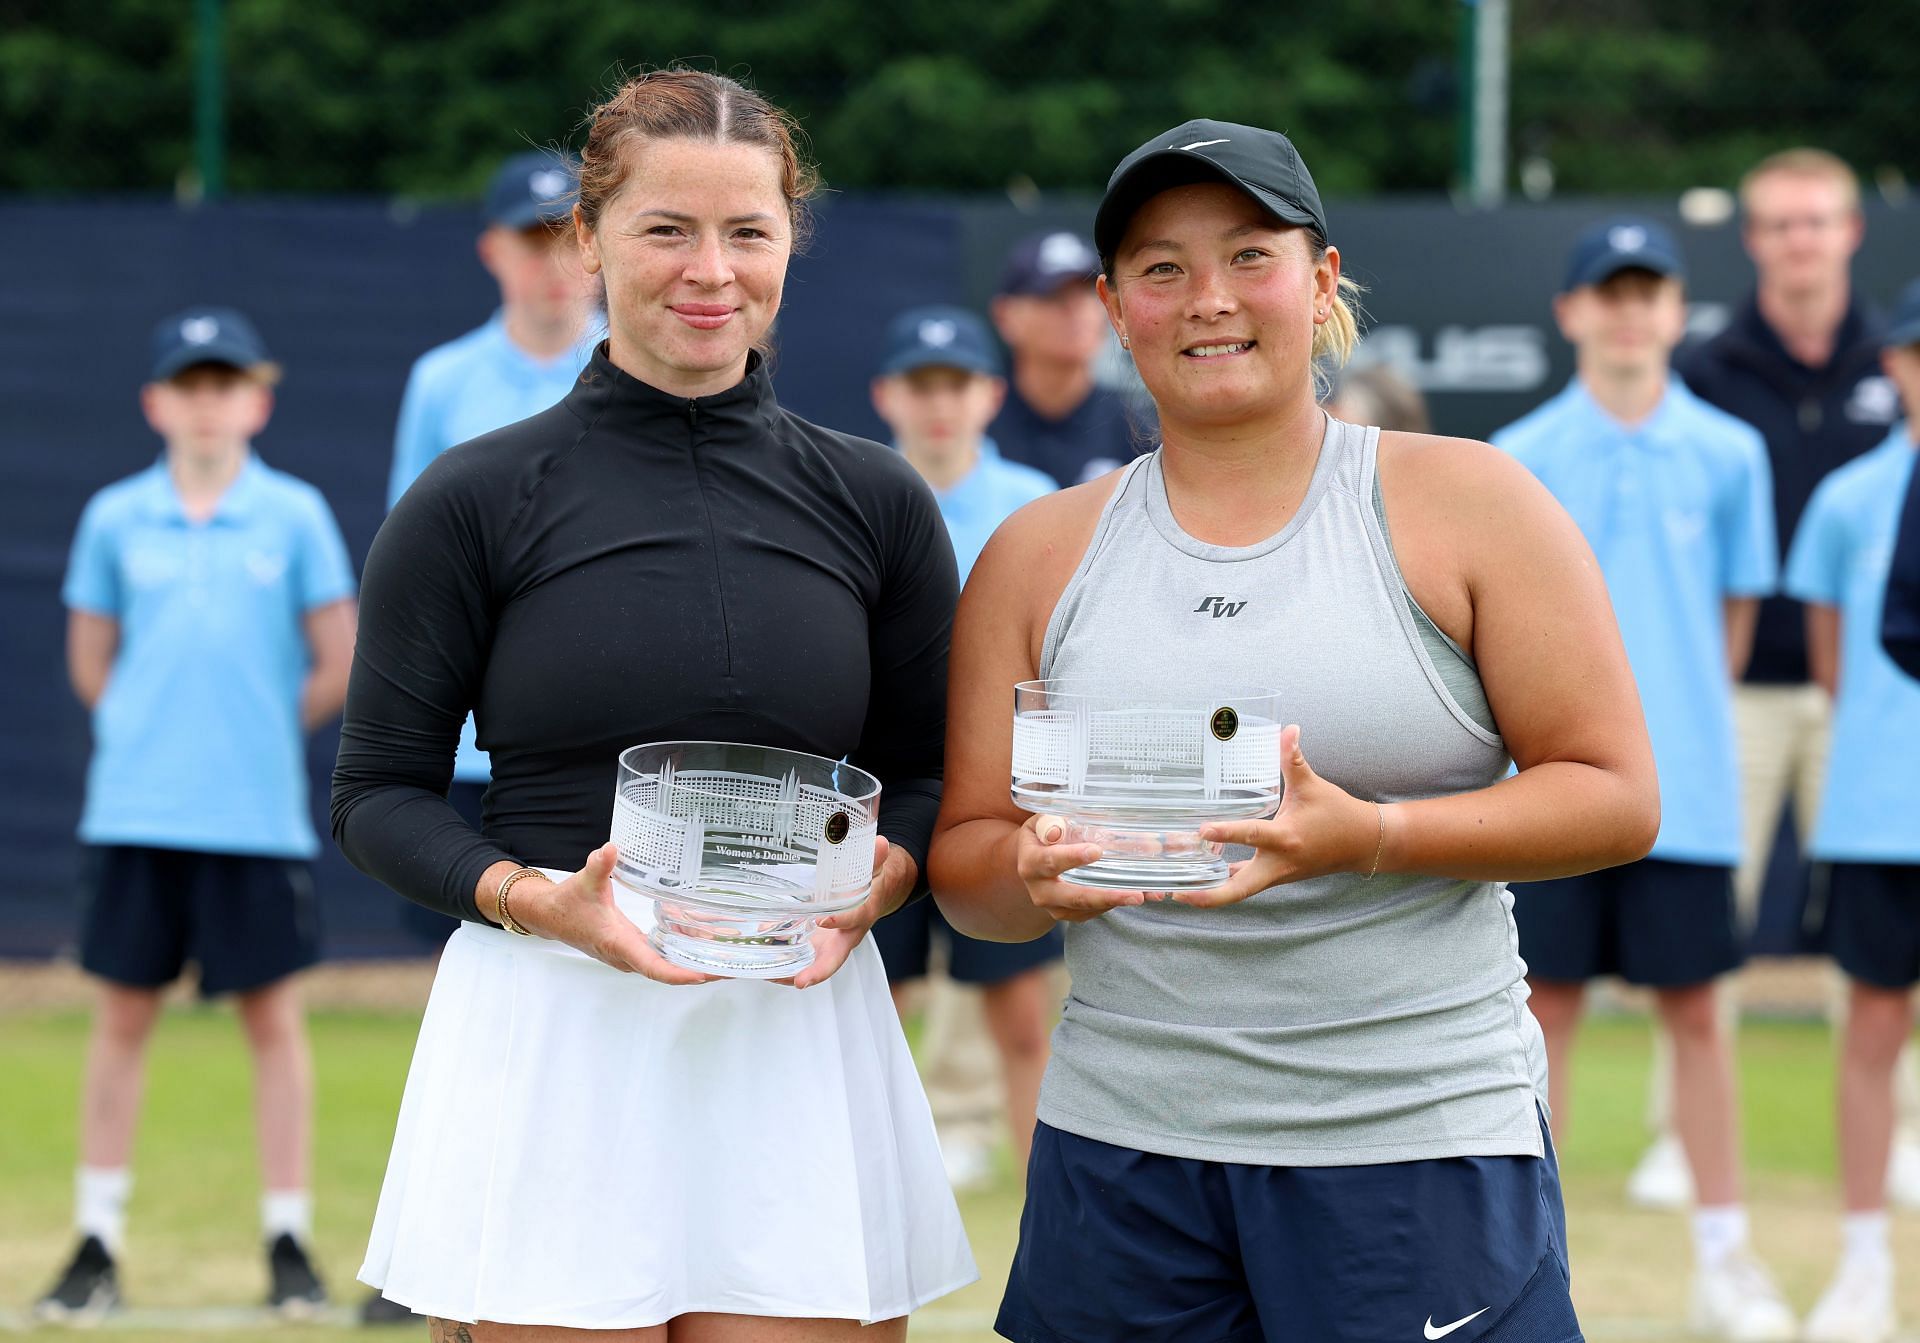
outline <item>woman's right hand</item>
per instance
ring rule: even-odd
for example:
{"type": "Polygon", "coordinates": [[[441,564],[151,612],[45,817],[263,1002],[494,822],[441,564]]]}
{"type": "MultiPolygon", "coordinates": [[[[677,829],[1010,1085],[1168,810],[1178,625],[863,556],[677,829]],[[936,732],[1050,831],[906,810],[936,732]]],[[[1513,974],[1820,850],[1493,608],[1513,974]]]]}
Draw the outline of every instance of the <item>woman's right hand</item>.
{"type": "Polygon", "coordinates": [[[1086,922],[1116,907],[1135,905],[1164,898],[1157,894],[1086,887],[1059,879],[1066,871],[1093,863],[1103,855],[1101,844],[1064,842],[1069,831],[1066,819],[1052,815],[1030,816],[1016,836],[1016,868],[1034,904],[1058,922],[1086,922]]]}
{"type": "Polygon", "coordinates": [[[610,841],[589,854],[582,868],[561,882],[554,882],[537,872],[516,882],[508,896],[512,918],[532,934],[559,941],[620,971],[637,974],[666,985],[688,985],[709,982],[716,978],[667,961],[614,902],[610,878],[618,855],[618,847],[610,841]]]}

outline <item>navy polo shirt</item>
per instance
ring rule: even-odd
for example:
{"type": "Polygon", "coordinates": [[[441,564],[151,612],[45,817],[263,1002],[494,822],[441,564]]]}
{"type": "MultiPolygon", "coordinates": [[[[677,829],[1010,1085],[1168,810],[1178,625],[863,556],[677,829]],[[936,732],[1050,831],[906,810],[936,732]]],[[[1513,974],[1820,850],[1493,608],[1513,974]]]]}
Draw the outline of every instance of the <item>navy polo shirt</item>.
{"type": "MultiPolygon", "coordinates": [[[[1879,317],[1856,297],[1838,331],[1833,355],[1823,368],[1810,368],[1791,356],[1750,297],[1725,330],[1681,354],[1674,365],[1696,396],[1752,425],[1764,437],[1773,479],[1776,536],[1784,552],[1815,489],[1831,471],[1877,446],[1901,414],[1896,389],[1880,370],[1879,355],[1884,327],[1879,317]]],[[[1782,594],[1762,602],[1752,658],[1744,678],[1750,682],[1796,684],[1810,680],[1801,604],[1782,594]]]]}
{"type": "Polygon", "coordinates": [[[1049,475],[1064,488],[1105,474],[1155,446],[1149,421],[1137,433],[1126,399],[1111,389],[1096,385],[1086,399],[1063,419],[1048,419],[1027,404],[1010,381],[1003,408],[987,430],[1005,460],[1029,466],[1049,475]]]}
{"type": "Polygon", "coordinates": [[[121,639],[107,686],[93,712],[93,743],[80,836],[91,844],[130,845],[291,858],[312,858],[319,846],[310,820],[300,695],[311,659],[302,619],[308,610],[352,596],[355,577],[334,518],[318,490],[250,457],[206,522],[193,522],[184,511],[164,460],[95,494],[82,514],[63,590],[66,606],[117,620],[121,639]]]}

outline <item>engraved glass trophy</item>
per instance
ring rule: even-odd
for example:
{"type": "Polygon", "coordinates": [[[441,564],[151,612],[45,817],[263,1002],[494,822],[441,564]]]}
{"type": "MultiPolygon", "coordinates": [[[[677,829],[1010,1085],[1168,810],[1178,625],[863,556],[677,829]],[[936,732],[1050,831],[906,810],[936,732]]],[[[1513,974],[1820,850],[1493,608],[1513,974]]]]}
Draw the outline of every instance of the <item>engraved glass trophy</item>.
{"type": "Polygon", "coordinates": [[[811,935],[818,917],[856,907],[867,897],[872,875],[880,784],[873,776],[843,762],[776,748],[720,742],[666,742],[633,746],[620,754],[612,834],[620,852],[613,878],[620,886],[654,901],[653,944],[670,962],[715,975],[751,978],[787,977],[813,962],[811,935]]]}
{"type": "Polygon", "coordinates": [[[1205,822],[1269,817],[1278,809],[1282,789],[1276,692],[1256,687],[1197,688],[1192,694],[1136,693],[1096,682],[1054,679],[1017,684],[1012,747],[1012,798],[1023,809],[1064,819],[1063,843],[1099,843],[1105,852],[1097,862],[1068,871],[1061,879],[1079,885],[1120,890],[1173,891],[1215,887],[1229,876],[1221,845],[1204,842],[1196,831],[1205,822]]]}

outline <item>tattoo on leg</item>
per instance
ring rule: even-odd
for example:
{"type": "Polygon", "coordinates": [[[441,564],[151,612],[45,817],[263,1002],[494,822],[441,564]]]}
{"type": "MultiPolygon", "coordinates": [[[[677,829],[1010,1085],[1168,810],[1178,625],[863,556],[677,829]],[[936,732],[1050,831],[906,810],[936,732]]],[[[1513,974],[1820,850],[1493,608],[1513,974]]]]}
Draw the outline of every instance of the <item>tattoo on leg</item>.
{"type": "Polygon", "coordinates": [[[472,1334],[467,1325],[460,1322],[433,1318],[429,1320],[430,1328],[429,1343],[474,1343],[472,1334]]]}

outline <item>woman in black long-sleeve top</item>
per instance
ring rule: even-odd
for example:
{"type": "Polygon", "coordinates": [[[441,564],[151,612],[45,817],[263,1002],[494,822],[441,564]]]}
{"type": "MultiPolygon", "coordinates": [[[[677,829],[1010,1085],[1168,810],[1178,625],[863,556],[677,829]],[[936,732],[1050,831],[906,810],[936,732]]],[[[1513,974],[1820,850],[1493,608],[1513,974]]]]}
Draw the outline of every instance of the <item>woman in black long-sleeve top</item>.
{"type": "Polygon", "coordinates": [[[938,799],[954,565],[935,503],[909,467],[885,447],[809,425],[779,408],[757,347],[772,322],[809,182],[780,113],[730,79],[669,70],[634,79],[594,114],[576,214],[585,263],[607,283],[609,338],[561,405],[441,455],[400,502],[377,538],[364,575],[362,624],[334,788],[333,831],[350,859],[406,896],[467,920],[448,944],[421,1034],[363,1278],[456,1337],[486,1342],[490,1323],[623,1331],[608,1338],[721,1342],[761,1326],[740,1316],[788,1316],[796,1340],[838,1340],[859,1322],[888,1321],[880,1337],[903,1337],[906,1312],[975,1276],[868,928],[918,886],[938,799]],[[830,920],[794,986],[712,981],[661,959],[610,887],[612,786],[621,748],[660,739],[741,740],[851,759],[884,783],[874,890],[864,906],[830,920]],[[471,831],[444,801],[461,721],[470,708],[494,767],[482,834],[471,831]],[[499,887],[522,869],[509,898],[524,939],[500,927],[499,887]]]}

